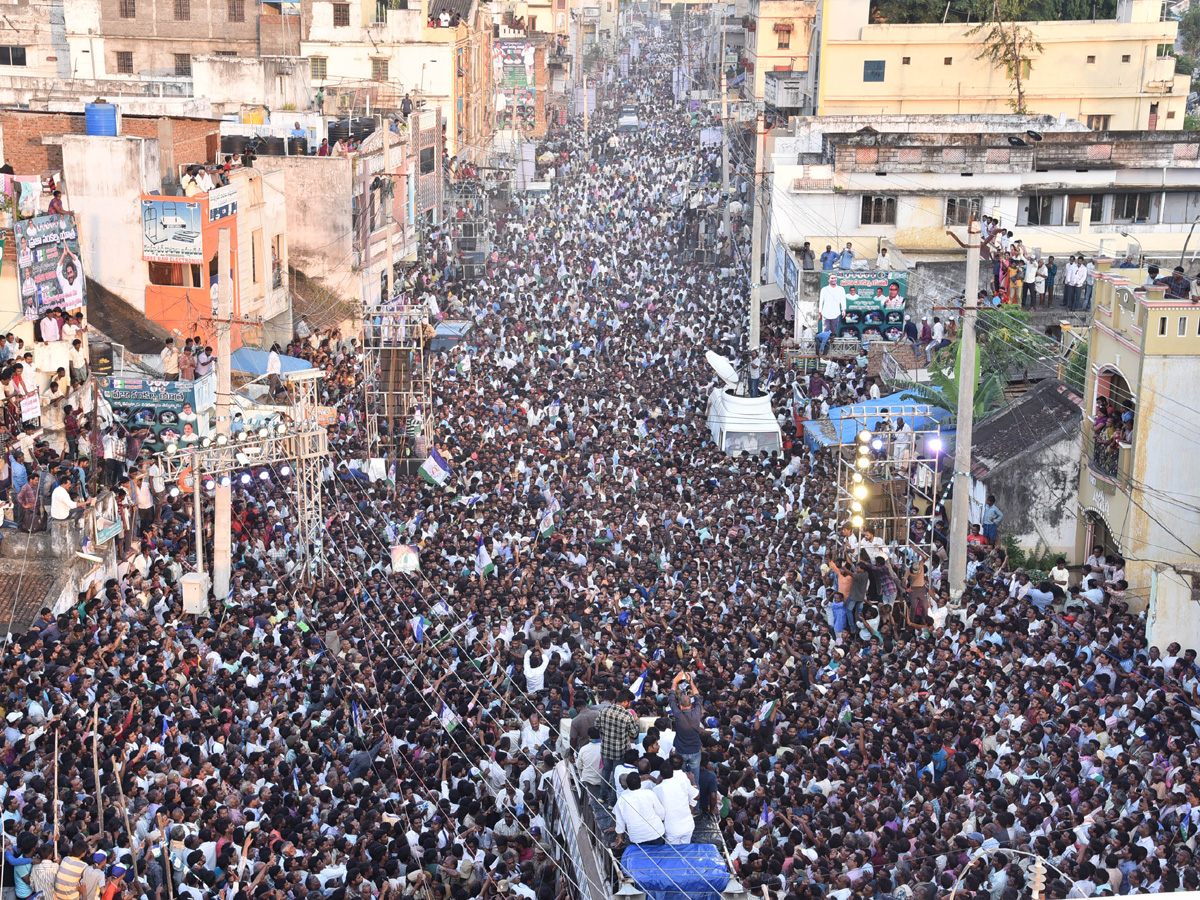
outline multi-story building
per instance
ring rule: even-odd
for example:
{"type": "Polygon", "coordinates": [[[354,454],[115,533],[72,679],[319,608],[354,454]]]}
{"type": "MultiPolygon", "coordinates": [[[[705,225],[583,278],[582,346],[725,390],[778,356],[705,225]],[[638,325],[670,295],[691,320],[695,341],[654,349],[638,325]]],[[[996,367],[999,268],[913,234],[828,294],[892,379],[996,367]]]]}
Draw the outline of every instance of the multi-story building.
{"type": "Polygon", "coordinates": [[[378,287],[385,282],[389,214],[392,222],[393,264],[415,257],[423,231],[439,224],[443,202],[442,128],[440,110],[432,108],[413,112],[404,127],[389,135],[389,144],[385,153],[382,131],[376,131],[353,156],[294,156],[273,158],[270,163],[285,172],[288,189],[287,215],[292,265],[334,298],[378,301],[378,287]]]}
{"type": "Polygon", "coordinates": [[[298,4],[252,0],[73,0],[60,6],[64,17],[65,40],[70,49],[71,75],[95,80],[118,76],[149,78],[161,76],[190,77],[193,58],[197,56],[257,57],[262,56],[294,56],[299,53],[301,18],[298,4]]]}
{"type": "Polygon", "coordinates": [[[1178,257],[1200,212],[1200,167],[1196,142],[1180,131],[1094,132],[1077,122],[1010,116],[866,116],[793,119],[789,129],[775,131],[768,272],[780,257],[807,240],[819,256],[828,244],[839,248],[850,242],[857,254],[873,261],[881,247],[913,264],[941,265],[964,258],[964,250],[946,233],[949,226],[965,226],[970,216],[993,215],[1027,247],[1063,259],[1076,253],[1121,259],[1125,256],[1178,257]]]}
{"type": "Polygon", "coordinates": [[[452,157],[477,160],[489,151],[494,127],[492,87],[495,63],[492,52],[493,23],[487,5],[475,0],[427,0],[427,7],[416,0],[380,3],[375,0],[304,0],[306,33],[301,42],[301,54],[308,59],[312,84],[325,94],[324,111],[331,114],[380,110],[398,110],[406,95],[419,107],[440,109],[446,132],[446,146],[452,157]]]}
{"type": "Polygon", "coordinates": [[[819,0],[752,0],[745,24],[746,79],[742,88],[742,97],[762,102],[780,113],[811,114],[813,107],[810,82],[810,63],[814,60],[812,44],[819,0]]]}
{"type": "Polygon", "coordinates": [[[984,55],[981,34],[962,24],[870,24],[870,0],[822,0],[816,111],[820,115],[860,115],[914,113],[966,114],[1011,112],[1016,78],[1021,78],[1025,112],[1074,118],[1099,131],[1182,129],[1191,77],[1175,74],[1175,59],[1169,54],[1176,38],[1178,22],[1161,18],[1162,0],[1120,0],[1115,20],[1025,22],[1038,49],[1010,65],[994,63],[984,55]]]}
{"type": "Polygon", "coordinates": [[[1124,558],[1131,605],[1136,610],[1147,609],[1148,641],[1164,650],[1171,641],[1194,647],[1200,640],[1200,616],[1195,615],[1200,593],[1200,518],[1194,465],[1200,406],[1200,384],[1194,376],[1200,361],[1200,307],[1184,299],[1168,299],[1162,289],[1143,289],[1144,271],[1126,270],[1101,277],[1095,286],[1093,322],[1089,339],[1078,503],[1080,510],[1077,556],[1082,561],[1097,545],[1124,558]]]}

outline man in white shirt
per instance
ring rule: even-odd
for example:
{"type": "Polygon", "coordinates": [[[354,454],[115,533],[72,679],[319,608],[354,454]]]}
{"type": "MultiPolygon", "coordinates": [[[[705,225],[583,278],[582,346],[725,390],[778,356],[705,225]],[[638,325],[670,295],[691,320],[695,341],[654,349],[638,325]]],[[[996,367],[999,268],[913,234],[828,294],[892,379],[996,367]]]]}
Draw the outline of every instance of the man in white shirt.
{"type": "Polygon", "coordinates": [[[818,302],[819,313],[825,324],[825,330],[830,332],[836,338],[840,319],[846,309],[847,302],[845,289],[840,285],[836,274],[830,274],[827,286],[821,289],[818,302]]]}
{"type": "Polygon", "coordinates": [[[601,792],[600,788],[603,783],[601,772],[602,764],[600,730],[594,725],[588,729],[588,742],[577,751],[575,766],[583,784],[593,786],[595,795],[599,796],[601,792]]]}
{"type": "Polygon", "coordinates": [[[650,790],[642,789],[640,776],[635,773],[626,777],[626,790],[617,800],[613,810],[616,833],[626,839],[630,844],[663,845],[666,831],[664,821],[665,811],[658,797],[650,790]]]}
{"type": "Polygon", "coordinates": [[[64,483],[60,482],[52,491],[50,511],[51,518],[57,521],[63,521],[73,517],[77,509],[81,508],[85,503],[74,501],[64,483]]]}
{"type": "Polygon", "coordinates": [[[658,798],[664,810],[665,843],[676,845],[690,843],[694,829],[694,821],[692,809],[698,796],[698,790],[690,781],[685,773],[672,771],[670,762],[666,762],[662,771],[663,781],[653,788],[653,792],[658,798]]]}
{"type": "Polygon", "coordinates": [[[949,341],[945,337],[945,327],[942,323],[939,317],[935,316],[933,322],[931,333],[931,340],[926,349],[927,363],[932,364],[932,355],[939,350],[949,345],[949,341]]]}
{"type": "Polygon", "coordinates": [[[162,367],[164,380],[175,381],[179,379],[179,352],[174,346],[173,338],[167,338],[165,344],[160,354],[160,363],[162,367]]]}

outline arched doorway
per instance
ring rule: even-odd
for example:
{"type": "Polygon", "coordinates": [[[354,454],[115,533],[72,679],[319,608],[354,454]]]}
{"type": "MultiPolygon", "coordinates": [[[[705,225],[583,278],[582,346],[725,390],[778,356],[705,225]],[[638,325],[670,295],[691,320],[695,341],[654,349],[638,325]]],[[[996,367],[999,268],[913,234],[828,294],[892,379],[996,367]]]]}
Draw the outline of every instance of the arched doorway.
{"type": "Polygon", "coordinates": [[[1133,441],[1136,409],[1135,397],[1126,378],[1116,368],[1106,367],[1097,372],[1091,420],[1092,429],[1089,465],[1097,471],[1110,478],[1116,479],[1120,478],[1120,451],[1130,447],[1133,441]]]}
{"type": "Polygon", "coordinates": [[[1093,510],[1085,510],[1085,522],[1086,536],[1083,551],[1084,558],[1092,554],[1096,547],[1100,547],[1102,552],[1105,556],[1120,555],[1122,551],[1120,545],[1102,515],[1093,510]]]}

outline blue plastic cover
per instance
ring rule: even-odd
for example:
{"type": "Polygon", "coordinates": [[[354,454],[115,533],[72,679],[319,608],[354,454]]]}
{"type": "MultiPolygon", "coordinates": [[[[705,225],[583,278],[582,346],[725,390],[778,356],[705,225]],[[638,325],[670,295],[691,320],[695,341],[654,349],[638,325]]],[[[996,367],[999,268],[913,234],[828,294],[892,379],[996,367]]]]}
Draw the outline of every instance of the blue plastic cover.
{"type": "Polygon", "coordinates": [[[682,845],[631,846],[625,849],[620,865],[649,900],[719,900],[729,880],[730,875],[720,851],[710,844],[686,844],[682,845]]]}
{"type": "MultiPolygon", "coordinates": [[[[891,414],[895,415],[899,406],[923,405],[920,398],[904,390],[883,398],[831,409],[828,419],[805,421],[804,426],[804,440],[811,449],[836,444],[854,443],[856,434],[864,424],[864,420],[850,417],[851,410],[867,413],[866,426],[873,429],[884,418],[879,411],[891,408],[891,414]]],[[[919,416],[907,423],[916,430],[924,429],[948,416],[948,412],[936,407],[930,407],[930,416],[919,416]]]]}

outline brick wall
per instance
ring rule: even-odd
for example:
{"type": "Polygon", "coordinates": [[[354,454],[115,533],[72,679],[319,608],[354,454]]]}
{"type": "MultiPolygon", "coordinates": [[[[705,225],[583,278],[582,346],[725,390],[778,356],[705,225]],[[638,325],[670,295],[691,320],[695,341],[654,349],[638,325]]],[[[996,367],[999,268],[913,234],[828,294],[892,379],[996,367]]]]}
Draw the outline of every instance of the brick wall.
{"type": "MultiPolygon", "coordinates": [[[[0,110],[0,127],[2,131],[5,161],[13,166],[16,173],[28,175],[61,169],[63,164],[61,148],[54,144],[43,144],[41,138],[64,134],[82,134],[86,132],[84,115],[14,110],[0,110]]],[[[177,165],[210,162],[209,147],[215,141],[208,136],[219,134],[219,125],[216,121],[178,118],[174,120],[174,157],[177,165]]],[[[157,119],[152,117],[122,117],[122,133],[151,139],[158,136],[157,119]]]]}

